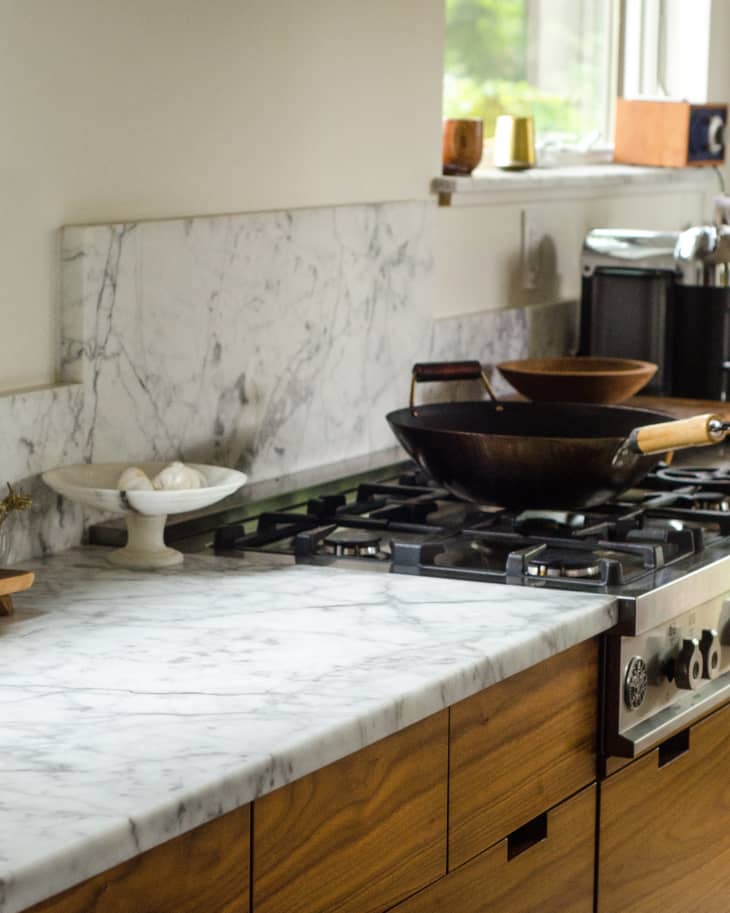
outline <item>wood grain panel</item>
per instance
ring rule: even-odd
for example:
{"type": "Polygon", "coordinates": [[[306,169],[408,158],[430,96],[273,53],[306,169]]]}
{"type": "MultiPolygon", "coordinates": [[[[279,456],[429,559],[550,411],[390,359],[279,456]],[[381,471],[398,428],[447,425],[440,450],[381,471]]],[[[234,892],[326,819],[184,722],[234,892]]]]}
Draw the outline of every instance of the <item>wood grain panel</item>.
{"type": "Polygon", "coordinates": [[[549,813],[547,838],[508,861],[508,841],[504,840],[398,906],[392,913],[593,913],[595,813],[596,787],[591,786],[549,813]]]}
{"type": "Polygon", "coordinates": [[[595,780],[595,735],[597,723],[597,644],[593,640],[580,644],[453,706],[451,712],[451,766],[449,803],[449,868],[458,866],[543,811],[595,780]]]}
{"type": "Polygon", "coordinates": [[[448,712],[444,711],[257,800],[254,805],[253,907],[256,913],[321,913],[335,909],[340,913],[372,913],[384,910],[445,873],[448,712]]]}
{"type": "Polygon", "coordinates": [[[639,408],[665,412],[679,419],[686,418],[709,412],[717,414],[724,420],[730,420],[730,405],[726,402],[711,400],[690,399],[671,397],[659,397],[644,395],[638,395],[628,400],[624,405],[639,408]]]}
{"type": "Polygon", "coordinates": [[[246,806],[148,851],[30,909],[26,913],[202,913],[249,913],[250,807],[246,806]]]}
{"type": "Polygon", "coordinates": [[[689,750],[664,766],[659,768],[659,749],[653,751],[605,781],[600,790],[599,884],[598,913],[686,913],[693,909],[705,913],[727,913],[730,908],[728,881],[730,870],[730,709],[729,705],[691,728],[689,750]]]}
{"type": "Polygon", "coordinates": [[[687,166],[690,116],[690,106],[687,102],[673,101],[669,102],[661,101],[631,100],[617,98],[615,115],[614,162],[641,165],[673,167],[687,166]]]}

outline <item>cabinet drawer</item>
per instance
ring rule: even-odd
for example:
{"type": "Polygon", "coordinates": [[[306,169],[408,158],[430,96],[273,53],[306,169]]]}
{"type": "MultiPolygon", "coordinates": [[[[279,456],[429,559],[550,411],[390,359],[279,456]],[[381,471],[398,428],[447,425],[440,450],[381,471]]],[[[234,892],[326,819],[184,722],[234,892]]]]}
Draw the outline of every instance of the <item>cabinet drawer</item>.
{"type": "Polygon", "coordinates": [[[451,710],[449,838],[449,868],[456,867],[545,810],[595,780],[595,736],[597,725],[597,642],[590,641],[580,644],[455,705],[451,710]]]}
{"type": "Polygon", "coordinates": [[[30,909],[25,913],[199,913],[202,909],[208,913],[249,913],[250,807],[246,806],[152,849],[30,909]]]}
{"type": "Polygon", "coordinates": [[[596,787],[592,785],[552,810],[545,817],[546,838],[539,840],[540,818],[522,830],[528,833],[505,839],[398,906],[392,913],[522,913],[593,913],[595,816],[596,787]],[[535,831],[537,842],[530,846],[530,830],[535,831]],[[509,856],[521,847],[523,852],[509,856]]]}
{"type": "Polygon", "coordinates": [[[700,910],[704,913],[726,913],[730,907],[728,876],[730,867],[730,706],[725,707],[607,779],[600,787],[600,821],[598,887],[598,913],[686,913],[690,910],[700,910]]]}
{"type": "Polygon", "coordinates": [[[319,913],[336,910],[340,913],[372,913],[384,910],[445,873],[446,843],[446,799],[448,736],[448,711],[442,712],[262,797],[254,803],[253,908],[258,913],[319,913]]]}

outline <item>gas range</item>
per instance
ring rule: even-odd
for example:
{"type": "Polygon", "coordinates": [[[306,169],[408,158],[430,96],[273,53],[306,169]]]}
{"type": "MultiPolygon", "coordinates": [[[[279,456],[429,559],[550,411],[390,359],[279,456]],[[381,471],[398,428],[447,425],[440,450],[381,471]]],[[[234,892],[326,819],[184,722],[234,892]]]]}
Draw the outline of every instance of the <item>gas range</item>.
{"type": "Polygon", "coordinates": [[[228,523],[214,530],[212,546],[216,553],[242,556],[261,553],[298,563],[357,566],[364,569],[515,584],[621,593],[631,586],[652,587],[660,571],[699,554],[730,535],[730,478],[724,481],[726,493],[686,484],[665,491],[661,470],[648,482],[659,489],[630,492],[618,502],[584,511],[514,510],[469,505],[431,483],[420,471],[407,464],[377,481],[366,481],[345,492],[317,495],[287,510],[263,512],[251,522],[228,523]]]}
{"type": "MultiPolygon", "coordinates": [[[[680,731],[692,721],[730,699],[730,469],[704,465],[705,453],[699,465],[661,466],[636,489],[607,504],[584,510],[512,510],[464,503],[433,483],[413,462],[403,461],[353,476],[346,476],[263,503],[253,500],[234,508],[183,519],[167,529],[168,541],[183,551],[238,556],[244,562],[260,555],[274,561],[484,581],[491,583],[615,594],[619,605],[619,624],[603,638],[603,756],[634,757],[680,731]]],[[[121,528],[113,522],[91,528],[91,543],[120,546],[121,528]]]]}

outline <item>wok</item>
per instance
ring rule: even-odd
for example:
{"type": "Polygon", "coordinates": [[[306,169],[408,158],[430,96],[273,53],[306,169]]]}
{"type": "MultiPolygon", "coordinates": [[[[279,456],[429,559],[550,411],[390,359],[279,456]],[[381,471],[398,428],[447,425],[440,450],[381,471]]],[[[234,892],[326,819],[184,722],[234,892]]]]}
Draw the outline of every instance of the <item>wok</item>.
{"type": "Polygon", "coordinates": [[[508,507],[563,508],[596,506],[636,484],[659,463],[668,451],[722,442],[730,426],[712,413],[674,422],[663,412],[616,406],[569,403],[498,402],[478,362],[418,364],[414,366],[409,407],[389,413],[386,418],[402,446],[438,483],[462,499],[508,507]],[[416,383],[429,380],[461,380],[481,377],[494,401],[443,403],[414,406],[416,383]]]}

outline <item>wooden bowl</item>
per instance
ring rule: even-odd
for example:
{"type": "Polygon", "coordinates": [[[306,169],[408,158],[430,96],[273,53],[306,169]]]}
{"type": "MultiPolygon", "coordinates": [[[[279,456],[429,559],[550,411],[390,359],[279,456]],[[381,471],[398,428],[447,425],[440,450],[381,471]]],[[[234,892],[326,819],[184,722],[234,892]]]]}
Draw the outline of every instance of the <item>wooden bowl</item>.
{"type": "Polygon", "coordinates": [[[561,357],[508,361],[497,365],[498,370],[515,389],[532,400],[596,403],[606,404],[622,402],[636,393],[648,383],[657,371],[657,364],[636,360],[588,356],[561,357]]]}

